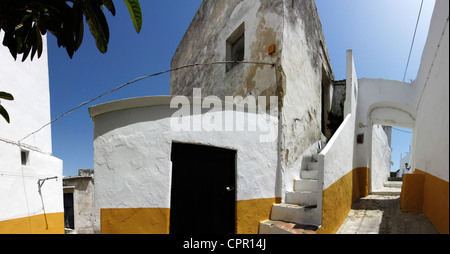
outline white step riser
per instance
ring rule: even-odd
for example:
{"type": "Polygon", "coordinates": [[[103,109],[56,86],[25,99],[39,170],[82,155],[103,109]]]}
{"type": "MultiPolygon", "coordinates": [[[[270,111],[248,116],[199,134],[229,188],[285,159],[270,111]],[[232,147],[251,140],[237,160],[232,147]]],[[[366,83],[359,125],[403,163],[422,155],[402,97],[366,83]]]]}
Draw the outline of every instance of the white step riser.
{"type": "Polygon", "coordinates": [[[300,175],[301,179],[308,179],[317,180],[318,178],[318,170],[311,170],[313,171],[306,170],[302,170],[301,172],[300,170],[300,175]]]}
{"type": "Polygon", "coordinates": [[[384,187],[395,188],[401,188],[402,186],[402,182],[398,181],[400,182],[386,182],[384,183],[384,187]]]}
{"type": "Polygon", "coordinates": [[[305,191],[310,191],[317,192],[318,190],[318,180],[299,179],[294,179],[294,191],[298,192],[305,191]]]}
{"type": "Polygon", "coordinates": [[[275,220],[291,222],[299,224],[310,225],[320,225],[320,212],[315,208],[310,209],[302,207],[294,207],[286,206],[282,204],[277,204],[272,207],[271,220],[275,220]]]}
{"type": "Polygon", "coordinates": [[[317,170],[318,170],[319,166],[319,163],[317,162],[309,162],[307,165],[308,171],[317,170]]]}
{"type": "Polygon", "coordinates": [[[291,204],[296,204],[304,206],[312,206],[317,205],[317,202],[318,192],[286,192],[286,203],[291,204]]]}

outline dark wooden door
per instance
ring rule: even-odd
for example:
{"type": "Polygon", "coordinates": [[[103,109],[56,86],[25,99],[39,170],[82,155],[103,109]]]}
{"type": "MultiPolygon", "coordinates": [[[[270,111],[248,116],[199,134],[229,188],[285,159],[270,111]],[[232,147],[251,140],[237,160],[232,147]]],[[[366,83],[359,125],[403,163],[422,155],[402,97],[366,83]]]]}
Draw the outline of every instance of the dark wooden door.
{"type": "Polygon", "coordinates": [[[171,196],[170,219],[170,233],[181,234],[205,234],[209,233],[230,234],[235,233],[235,163],[236,151],[213,147],[189,144],[173,143],[171,156],[172,164],[172,177],[171,196]]]}
{"type": "Polygon", "coordinates": [[[66,228],[75,229],[74,226],[74,210],[73,193],[65,193],[63,194],[64,212],[64,227],[66,228]]]}

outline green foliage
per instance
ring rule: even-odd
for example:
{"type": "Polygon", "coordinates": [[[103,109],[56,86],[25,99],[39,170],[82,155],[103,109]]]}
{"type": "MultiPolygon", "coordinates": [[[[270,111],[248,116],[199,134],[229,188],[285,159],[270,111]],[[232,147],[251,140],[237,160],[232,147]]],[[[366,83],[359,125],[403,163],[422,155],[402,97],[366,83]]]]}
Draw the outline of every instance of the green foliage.
{"type": "MultiPolygon", "coordinates": [[[[114,4],[112,0],[0,0],[0,30],[4,30],[5,34],[3,41],[3,45],[8,47],[12,56],[16,59],[18,54],[23,54],[22,62],[30,55],[32,60],[37,52],[39,58],[43,52],[42,37],[49,30],[57,39],[57,43],[59,47],[64,47],[71,58],[76,50],[79,48],[83,40],[84,32],[84,18],[89,26],[89,30],[95,39],[96,45],[100,52],[106,53],[110,35],[108,24],[103,11],[104,6],[114,17],[116,12],[114,4]]],[[[135,29],[139,34],[142,24],[142,15],[139,0],[124,0],[128,8],[135,29]]]]}
{"type": "Polygon", "coordinates": [[[140,32],[142,25],[142,16],[141,11],[140,4],[138,0],[124,0],[127,6],[133,23],[136,31],[138,33],[140,32]]]}
{"type": "MultiPolygon", "coordinates": [[[[10,120],[9,115],[4,107],[0,104],[0,114],[9,124],[10,122],[10,120]]],[[[0,99],[10,100],[14,100],[14,98],[11,94],[4,92],[0,91],[0,99]]]]}

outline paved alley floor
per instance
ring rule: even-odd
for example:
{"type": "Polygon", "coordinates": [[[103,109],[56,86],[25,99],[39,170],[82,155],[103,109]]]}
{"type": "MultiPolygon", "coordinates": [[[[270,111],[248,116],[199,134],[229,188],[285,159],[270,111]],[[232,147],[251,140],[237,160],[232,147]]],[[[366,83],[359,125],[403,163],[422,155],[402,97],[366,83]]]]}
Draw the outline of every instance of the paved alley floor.
{"type": "Polygon", "coordinates": [[[360,199],[354,203],[348,216],[336,234],[438,234],[438,232],[427,218],[423,214],[405,213],[402,212],[400,206],[400,195],[396,194],[391,195],[385,194],[381,195],[375,194],[360,199]]]}

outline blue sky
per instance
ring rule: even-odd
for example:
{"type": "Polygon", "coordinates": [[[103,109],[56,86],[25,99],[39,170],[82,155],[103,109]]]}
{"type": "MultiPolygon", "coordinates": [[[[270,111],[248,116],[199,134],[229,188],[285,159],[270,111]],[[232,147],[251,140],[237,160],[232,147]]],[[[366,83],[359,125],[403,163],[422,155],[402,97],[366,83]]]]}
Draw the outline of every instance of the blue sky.
{"type": "MultiPolygon", "coordinates": [[[[117,11],[115,18],[107,13],[111,36],[107,54],[103,54],[98,51],[87,26],[85,29],[85,40],[71,60],[63,48],[58,48],[55,39],[52,35],[48,35],[48,45],[51,105],[51,114],[53,118],[86,101],[115,87],[138,77],[169,69],[172,56],[202,1],[198,0],[140,0],[143,16],[143,26],[140,34],[136,34],[123,1],[115,1],[117,11]]],[[[317,7],[322,24],[329,53],[336,80],[345,79],[345,53],[347,49],[353,49],[358,77],[402,80],[421,1],[416,0],[316,0],[317,7]]],[[[65,176],[77,175],[78,168],[93,168],[93,125],[86,106],[52,124],[53,155],[63,160],[65,176]]],[[[169,74],[141,81],[102,98],[87,106],[91,106],[109,101],[133,97],[169,94],[169,74]]],[[[426,38],[430,19],[434,4],[434,0],[425,0],[406,78],[408,82],[416,77],[421,55],[426,38]]],[[[408,152],[410,140],[404,132],[393,130],[393,161],[398,165],[400,153],[408,152]]]]}
{"type": "MultiPolygon", "coordinates": [[[[402,81],[404,75],[416,23],[421,4],[421,0],[316,0],[319,15],[322,25],[330,59],[336,80],[345,79],[345,73],[346,49],[352,49],[354,54],[355,66],[358,78],[380,78],[398,80],[402,81]]],[[[430,21],[434,6],[434,0],[424,0],[422,8],[410,61],[404,82],[410,82],[416,78],[424,45],[427,37],[430,21]]],[[[396,171],[399,167],[400,156],[405,156],[410,148],[412,134],[410,129],[395,127],[392,131],[391,146],[392,150],[391,159],[393,163],[390,171],[396,171]]]]}
{"type": "Polygon", "coordinates": [[[391,159],[394,163],[391,168],[391,171],[397,171],[400,167],[399,163],[401,158],[405,156],[409,153],[410,153],[410,149],[412,134],[411,135],[412,130],[410,129],[403,128],[399,127],[393,127],[392,130],[391,149],[392,147],[391,159]]]}

